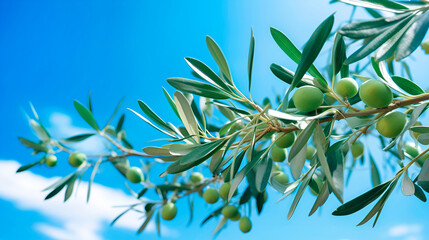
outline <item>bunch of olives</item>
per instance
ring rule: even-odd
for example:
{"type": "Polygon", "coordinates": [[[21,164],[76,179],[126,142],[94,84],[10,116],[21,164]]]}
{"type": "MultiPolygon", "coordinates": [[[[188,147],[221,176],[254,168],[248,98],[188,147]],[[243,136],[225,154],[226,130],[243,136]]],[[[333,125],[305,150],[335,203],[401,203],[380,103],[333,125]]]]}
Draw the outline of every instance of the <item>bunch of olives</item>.
{"type": "MultiPolygon", "coordinates": [[[[358,89],[358,85],[354,79],[350,78],[343,78],[337,82],[334,87],[336,94],[343,98],[351,98],[359,94],[360,99],[365,103],[367,107],[374,108],[384,108],[393,102],[393,94],[390,88],[381,81],[372,79],[365,81],[358,89]]],[[[306,112],[312,112],[322,105],[324,100],[323,93],[320,89],[312,86],[302,86],[296,90],[292,98],[295,106],[299,111],[306,112]]],[[[377,121],[376,126],[376,130],[383,136],[389,138],[393,138],[399,135],[402,131],[406,123],[407,118],[405,114],[397,111],[393,111],[388,113],[377,121]]],[[[273,160],[282,160],[285,153],[277,149],[273,153],[274,157],[273,160]]],[[[356,150],[361,147],[357,145],[355,147],[355,157],[360,155],[356,150]]]]}

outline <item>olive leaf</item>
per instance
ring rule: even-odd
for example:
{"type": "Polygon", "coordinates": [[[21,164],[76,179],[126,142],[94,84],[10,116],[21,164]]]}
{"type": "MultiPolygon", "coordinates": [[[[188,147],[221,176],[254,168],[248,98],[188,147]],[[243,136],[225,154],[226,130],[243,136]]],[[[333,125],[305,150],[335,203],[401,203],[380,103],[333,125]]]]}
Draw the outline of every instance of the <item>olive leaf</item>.
{"type": "Polygon", "coordinates": [[[215,86],[205,83],[193,80],[183,78],[179,78],[175,77],[177,78],[171,78],[167,79],[167,82],[172,86],[178,90],[200,96],[217,99],[226,99],[230,98],[230,95],[226,93],[221,89],[215,86]]]}
{"type": "Polygon", "coordinates": [[[26,139],[22,137],[18,137],[21,143],[27,147],[34,149],[35,151],[42,152],[47,152],[50,150],[42,144],[36,143],[30,140],[26,139]]]}
{"type": "Polygon", "coordinates": [[[99,129],[98,125],[93,116],[92,111],[91,111],[85,107],[80,103],[76,101],[73,102],[75,108],[83,119],[93,128],[98,131],[99,131],[99,129]]]}
{"type": "Polygon", "coordinates": [[[231,74],[229,68],[229,67],[223,53],[217,43],[209,36],[207,36],[206,39],[206,43],[209,50],[213,58],[216,62],[219,67],[222,74],[231,85],[233,83],[231,74]]]}
{"type": "Polygon", "coordinates": [[[177,109],[181,119],[186,129],[190,135],[194,135],[193,139],[198,143],[200,142],[199,133],[199,127],[195,117],[195,115],[190,105],[188,100],[186,98],[182,93],[176,91],[174,94],[174,97],[177,109]]]}
{"type": "Polygon", "coordinates": [[[168,174],[180,173],[200,164],[213,155],[223,147],[227,141],[227,139],[220,139],[215,141],[203,144],[198,147],[189,153],[170,165],[167,169],[161,176],[168,174]]]}

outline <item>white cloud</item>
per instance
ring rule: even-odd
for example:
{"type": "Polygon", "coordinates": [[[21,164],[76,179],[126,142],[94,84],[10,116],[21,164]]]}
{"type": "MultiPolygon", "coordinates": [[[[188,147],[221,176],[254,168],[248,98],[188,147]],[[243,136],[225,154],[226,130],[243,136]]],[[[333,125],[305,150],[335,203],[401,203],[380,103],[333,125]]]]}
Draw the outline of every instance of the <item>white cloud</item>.
{"type": "MultiPolygon", "coordinates": [[[[49,131],[55,138],[60,139],[69,137],[81,134],[91,133],[95,131],[88,128],[75,127],[72,123],[72,119],[67,115],[59,112],[55,112],[50,115],[49,120],[50,126],[49,131]]],[[[67,144],[82,152],[89,154],[97,154],[104,153],[107,151],[105,139],[99,136],[93,136],[81,142],[77,143],[67,144]]]]}
{"type": "MultiPolygon", "coordinates": [[[[47,223],[35,223],[34,228],[38,231],[53,239],[81,239],[102,240],[101,235],[103,228],[125,209],[121,208],[113,208],[113,206],[136,203],[136,199],[118,189],[111,188],[95,183],[92,186],[90,203],[86,203],[86,192],[88,183],[82,181],[77,192],[65,204],[62,197],[58,196],[46,201],[43,200],[47,193],[42,193],[41,190],[55,182],[59,178],[46,178],[28,171],[17,174],[15,172],[21,164],[15,161],[0,161],[0,198],[4,199],[13,203],[19,209],[36,211],[52,220],[56,225],[54,226],[47,223]]],[[[142,222],[141,214],[130,212],[124,216],[115,223],[115,227],[136,231],[142,222]]],[[[145,231],[154,232],[154,224],[151,222],[145,231]]],[[[169,235],[174,233],[166,229],[163,233],[169,235]]]]}
{"type": "Polygon", "coordinates": [[[388,235],[391,237],[407,237],[404,239],[409,240],[419,240],[423,239],[421,235],[423,229],[422,225],[418,224],[403,224],[401,225],[396,225],[392,227],[388,230],[388,235]]]}

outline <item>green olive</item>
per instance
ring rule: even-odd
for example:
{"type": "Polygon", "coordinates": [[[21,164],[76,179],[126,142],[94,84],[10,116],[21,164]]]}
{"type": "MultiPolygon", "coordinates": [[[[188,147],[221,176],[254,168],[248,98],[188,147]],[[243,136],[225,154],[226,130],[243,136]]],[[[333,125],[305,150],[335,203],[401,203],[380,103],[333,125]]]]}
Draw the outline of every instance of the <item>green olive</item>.
{"type": "Polygon", "coordinates": [[[281,184],[285,185],[289,183],[289,181],[288,177],[284,172],[280,172],[279,174],[273,177],[275,181],[276,181],[281,184]]]}
{"type": "Polygon", "coordinates": [[[81,164],[85,162],[87,158],[85,154],[80,152],[75,152],[70,155],[68,160],[71,166],[75,167],[79,167],[81,164]]]}
{"type": "Polygon", "coordinates": [[[355,141],[351,146],[351,150],[353,157],[354,158],[358,158],[362,156],[364,151],[364,147],[363,143],[359,141],[355,141]]]}
{"type": "Polygon", "coordinates": [[[358,85],[356,81],[352,78],[341,78],[335,85],[335,92],[342,97],[345,98],[345,97],[350,98],[355,96],[358,92],[358,85]]]}
{"type": "MultiPolygon", "coordinates": [[[[406,142],[403,147],[406,153],[410,155],[413,158],[417,157],[420,153],[420,148],[413,142],[406,142]]],[[[424,155],[417,159],[416,164],[417,166],[422,167],[427,158],[429,158],[429,153],[424,154],[424,155]]]]}
{"type": "Polygon", "coordinates": [[[277,147],[282,148],[286,148],[291,147],[295,140],[295,134],[292,132],[288,132],[290,133],[283,134],[279,134],[279,136],[277,138],[275,143],[277,147]]]}
{"type": "Polygon", "coordinates": [[[424,41],[426,42],[421,43],[421,46],[423,50],[424,50],[426,54],[429,54],[429,41],[424,41]]]}
{"type": "Polygon", "coordinates": [[[307,160],[311,160],[314,156],[316,152],[316,150],[313,146],[309,145],[307,147],[307,151],[306,158],[307,160]]]}
{"type": "Polygon", "coordinates": [[[305,112],[309,112],[313,111],[319,107],[323,102],[323,95],[322,91],[315,87],[311,86],[304,86],[299,88],[298,88],[293,95],[293,101],[296,107],[299,111],[305,112]]]}
{"type": "Polygon", "coordinates": [[[126,176],[129,181],[133,183],[139,183],[143,181],[144,177],[141,169],[137,167],[129,167],[126,172],[126,176]]]}
{"type": "Polygon", "coordinates": [[[333,97],[328,95],[325,95],[324,98],[326,104],[328,105],[332,105],[338,100],[333,97]]]}
{"type": "Polygon", "coordinates": [[[239,223],[239,229],[244,233],[246,233],[250,231],[252,227],[252,224],[249,218],[244,216],[245,217],[240,218],[239,223]]]}
{"type": "Polygon", "coordinates": [[[49,167],[53,167],[57,165],[57,157],[54,155],[50,155],[48,156],[47,156],[45,160],[45,164],[49,167]]]}
{"type": "Polygon", "coordinates": [[[230,218],[231,219],[229,220],[236,221],[240,220],[241,216],[241,215],[238,211],[237,213],[234,217],[230,218]]]}
{"type": "Polygon", "coordinates": [[[393,100],[393,96],[392,92],[389,87],[384,84],[383,82],[376,80],[368,80],[363,83],[359,89],[359,95],[361,99],[364,103],[370,107],[377,108],[383,108],[388,106],[392,101],[393,100]]]}
{"type": "Polygon", "coordinates": [[[161,217],[165,220],[169,221],[175,218],[175,217],[177,213],[177,209],[175,205],[175,204],[170,202],[164,205],[161,210],[161,217]]]}
{"type": "Polygon", "coordinates": [[[203,196],[204,199],[207,203],[212,204],[217,202],[219,198],[219,194],[216,189],[210,188],[209,188],[204,191],[203,196]]]}
{"type": "Polygon", "coordinates": [[[229,192],[231,187],[231,184],[228,182],[226,182],[222,184],[219,190],[219,194],[222,199],[227,199],[228,197],[229,192]]]}
{"type": "Polygon", "coordinates": [[[230,219],[228,218],[232,218],[236,216],[239,212],[238,213],[238,208],[234,206],[230,205],[223,207],[222,212],[222,213],[224,217],[230,219]]]}
{"type": "Polygon", "coordinates": [[[271,150],[271,157],[273,161],[278,162],[282,162],[286,159],[286,155],[287,151],[285,148],[280,148],[275,145],[274,145],[271,150]]]}
{"type": "Polygon", "coordinates": [[[190,182],[194,184],[198,184],[201,183],[204,178],[203,174],[198,172],[193,172],[190,176],[190,182]]]}
{"type": "Polygon", "coordinates": [[[281,171],[281,168],[279,164],[275,163],[274,163],[272,168],[274,172],[275,171],[281,171]]]}
{"type": "Polygon", "coordinates": [[[406,143],[405,143],[403,147],[406,153],[410,155],[413,158],[415,158],[420,152],[418,148],[418,146],[414,145],[416,144],[412,142],[408,142],[406,143]]]}
{"type": "Polygon", "coordinates": [[[403,129],[406,123],[407,119],[405,114],[400,112],[395,111],[387,114],[376,122],[376,130],[383,136],[387,138],[393,138],[399,135],[403,129]]]}

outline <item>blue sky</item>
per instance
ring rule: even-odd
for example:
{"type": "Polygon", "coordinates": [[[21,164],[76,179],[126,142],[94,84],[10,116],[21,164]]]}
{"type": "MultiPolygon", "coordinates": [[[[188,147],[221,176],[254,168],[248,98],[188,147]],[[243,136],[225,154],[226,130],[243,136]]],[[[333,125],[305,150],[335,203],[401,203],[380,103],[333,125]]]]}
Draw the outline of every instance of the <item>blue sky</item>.
{"type": "MultiPolygon", "coordinates": [[[[257,100],[283,92],[287,88],[269,72],[269,65],[274,62],[292,69],[296,67],[275,44],[269,33],[270,26],[280,29],[294,41],[297,46],[302,46],[320,22],[335,11],[337,22],[348,19],[352,8],[342,4],[329,5],[327,1],[259,1],[255,0],[167,1],[19,1],[2,0],[0,4],[0,106],[3,116],[0,120],[2,139],[0,146],[0,207],[3,216],[0,220],[1,239],[152,239],[158,239],[152,225],[141,237],[134,234],[142,220],[136,215],[129,215],[114,228],[108,224],[120,210],[110,206],[133,202],[124,185],[124,179],[108,165],[102,168],[96,178],[92,198],[88,206],[85,202],[85,183],[81,183],[80,192],[64,205],[60,197],[44,202],[41,190],[59,176],[64,176],[72,170],[66,163],[66,155],[60,155],[60,165],[53,170],[44,167],[34,168],[29,173],[14,174],[19,165],[38,160],[16,140],[18,136],[32,136],[25,115],[29,110],[29,100],[34,104],[44,122],[61,137],[90,131],[74,110],[72,102],[75,98],[85,103],[89,90],[92,94],[95,115],[100,122],[107,121],[116,103],[125,96],[124,106],[137,109],[137,99],[142,99],[165,119],[175,119],[162,93],[161,85],[173,92],[164,79],[175,76],[192,77],[183,57],[191,56],[215,66],[205,45],[205,35],[211,35],[222,48],[229,62],[235,80],[242,89],[247,88],[246,68],[250,29],[253,25],[256,42],[252,96],[257,100]]],[[[412,197],[406,197],[396,190],[384,209],[377,226],[373,229],[369,225],[354,227],[369,209],[348,217],[335,217],[330,214],[340,203],[332,196],[323,208],[312,217],[307,216],[315,198],[307,191],[292,219],[287,222],[286,217],[292,198],[275,204],[280,194],[271,192],[268,205],[261,216],[252,215],[253,229],[248,235],[241,234],[233,222],[220,236],[226,239],[259,239],[270,236],[276,239],[284,236],[290,239],[332,239],[336,240],[381,239],[423,240],[429,237],[429,220],[427,216],[427,205],[412,197]]],[[[211,207],[197,199],[198,210],[193,224],[187,228],[188,210],[185,203],[180,203],[178,217],[174,221],[163,223],[165,235],[162,239],[208,239],[216,224],[215,220],[200,228],[199,223],[210,211],[211,207]]],[[[148,141],[162,136],[128,112],[125,124],[130,141],[139,149],[148,145],[148,141]]],[[[347,201],[370,188],[368,166],[363,165],[352,177],[344,196],[347,201]]],[[[424,67],[427,57],[418,49],[409,61],[415,80],[425,88],[429,87],[424,67]]],[[[100,147],[95,140],[80,146],[88,149],[100,147]]],[[[323,66],[328,50],[324,50],[316,65],[323,66]]],[[[383,170],[382,177],[386,181],[393,173],[383,170]]],[[[376,161],[380,166],[385,159],[379,152],[376,161]]],[[[356,17],[367,18],[359,9],[356,17]]],[[[376,148],[376,143],[368,142],[367,147],[376,148]]]]}

